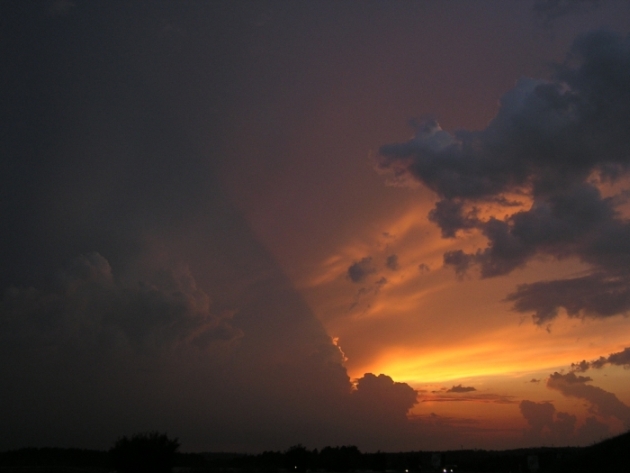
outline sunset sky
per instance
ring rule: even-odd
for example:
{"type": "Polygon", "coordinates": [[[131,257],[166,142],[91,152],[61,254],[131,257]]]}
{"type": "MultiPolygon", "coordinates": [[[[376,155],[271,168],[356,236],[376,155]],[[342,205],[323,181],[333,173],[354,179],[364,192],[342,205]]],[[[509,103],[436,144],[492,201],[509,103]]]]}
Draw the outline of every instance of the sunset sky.
{"type": "Polygon", "coordinates": [[[31,446],[109,448],[118,436],[153,429],[180,438],[182,450],[258,452],[302,443],[309,448],[353,444],[363,451],[585,445],[630,429],[630,81],[630,2],[626,0],[272,1],[13,1],[0,7],[0,298],[0,450],[31,446]]]}

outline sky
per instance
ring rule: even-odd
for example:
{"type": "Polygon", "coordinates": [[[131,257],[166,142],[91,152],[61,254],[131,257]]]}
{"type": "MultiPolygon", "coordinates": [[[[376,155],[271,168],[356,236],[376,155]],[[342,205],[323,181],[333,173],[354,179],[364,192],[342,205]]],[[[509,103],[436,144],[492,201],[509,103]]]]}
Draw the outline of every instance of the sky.
{"type": "Polygon", "coordinates": [[[586,445],[630,429],[630,97],[630,2],[625,0],[277,1],[43,1],[5,1],[0,9],[0,222],[0,450],[37,446],[108,449],[119,436],[155,429],[180,439],[182,451],[258,452],[301,444],[309,448],[354,444],[364,451],[386,451],[586,445]]]}

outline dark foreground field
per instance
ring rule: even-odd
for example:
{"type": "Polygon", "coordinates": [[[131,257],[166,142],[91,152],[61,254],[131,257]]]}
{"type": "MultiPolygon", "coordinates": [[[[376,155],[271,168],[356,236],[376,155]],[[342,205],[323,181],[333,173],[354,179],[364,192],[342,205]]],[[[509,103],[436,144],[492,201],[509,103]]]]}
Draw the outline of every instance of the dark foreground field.
{"type": "MultiPolygon", "coordinates": [[[[176,453],[172,462],[172,473],[202,473],[209,472],[242,473],[254,472],[269,473],[294,472],[348,472],[353,471],[398,473],[443,472],[445,468],[455,472],[481,473],[528,472],[553,473],[630,472],[630,432],[588,447],[536,448],[501,451],[467,450],[439,452],[427,452],[423,451],[390,453],[362,453],[355,447],[327,447],[321,450],[309,450],[299,444],[283,452],[266,452],[256,455],[217,453],[176,453]]],[[[0,453],[0,473],[103,473],[116,471],[111,452],[91,450],[47,448],[26,448],[0,453]]],[[[137,467],[126,471],[153,471],[137,467]]]]}

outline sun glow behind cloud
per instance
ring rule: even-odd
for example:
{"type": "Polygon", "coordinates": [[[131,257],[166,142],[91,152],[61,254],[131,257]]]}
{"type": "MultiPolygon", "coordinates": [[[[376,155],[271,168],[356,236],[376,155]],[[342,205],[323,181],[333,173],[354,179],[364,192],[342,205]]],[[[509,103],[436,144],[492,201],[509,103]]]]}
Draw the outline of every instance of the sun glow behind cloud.
{"type": "Polygon", "coordinates": [[[621,350],[627,343],[626,335],[630,322],[627,318],[620,317],[605,324],[597,321],[576,321],[561,317],[550,329],[553,336],[544,329],[532,326],[508,325],[492,332],[472,333],[468,339],[455,338],[445,343],[417,348],[405,347],[393,348],[384,352],[371,364],[357,368],[357,373],[363,371],[386,372],[396,379],[414,384],[441,382],[464,378],[503,375],[508,376],[565,369],[569,367],[575,357],[575,342],[588,347],[581,351],[586,358],[597,357],[599,353],[610,353],[621,350]],[[616,329],[611,331],[611,325],[616,329]]]}
{"type": "MultiPolygon", "coordinates": [[[[596,63],[579,81],[544,66],[561,62],[577,34],[606,25],[627,35],[630,3],[612,0],[605,16],[565,21],[550,36],[535,25],[531,2],[258,2],[167,2],[169,6],[133,1],[105,9],[89,1],[54,16],[20,0],[8,3],[0,34],[6,40],[7,86],[2,91],[7,132],[1,137],[7,160],[0,213],[7,224],[2,246],[0,318],[3,322],[0,398],[9,399],[0,415],[6,434],[0,441],[5,448],[68,441],[66,446],[103,447],[124,429],[155,422],[186,441],[186,450],[285,449],[289,440],[313,447],[346,443],[374,449],[460,448],[459,434],[480,443],[464,446],[502,448],[497,439],[510,435],[514,446],[522,446],[522,430],[528,426],[518,402],[545,403],[585,420],[589,401],[567,396],[565,377],[574,362],[587,364],[628,347],[629,321],[604,303],[616,294],[601,292],[567,316],[575,299],[561,296],[581,278],[583,291],[628,288],[629,226],[619,220],[630,216],[624,166],[608,166],[609,157],[628,163],[628,42],[619,50],[619,38],[604,34],[580,40],[596,63]],[[86,423],[100,425],[89,440],[78,434],[86,423]],[[365,380],[358,405],[350,382],[365,380]],[[553,372],[565,392],[546,386],[553,372]],[[587,166],[576,175],[570,171],[590,160],[607,166],[587,166]],[[74,275],[58,287],[54,271],[74,275]],[[395,182],[412,186],[386,186],[388,167],[395,182]],[[536,183],[547,185],[552,194],[536,191],[536,183]],[[616,60],[610,69],[602,69],[600,60],[616,60]],[[585,114],[564,113],[563,103],[585,114]]],[[[630,403],[627,373],[620,365],[588,369],[589,384],[630,403]]]]}
{"type": "MultiPolygon", "coordinates": [[[[518,284],[538,279],[542,273],[549,278],[576,276],[588,268],[574,259],[554,261],[548,258],[538,258],[508,277],[480,281],[468,278],[456,282],[451,270],[441,266],[444,252],[457,247],[472,252],[487,245],[487,239],[476,230],[461,232],[456,239],[441,239],[436,227],[426,221],[427,201],[421,206],[411,206],[398,219],[370,225],[360,241],[349,243],[320,266],[320,272],[309,279],[305,293],[317,313],[336,312],[335,321],[328,324],[329,331],[339,337],[341,347],[351,338],[362,320],[375,319],[389,320],[393,323],[407,323],[409,330],[418,330],[417,336],[405,335],[398,344],[377,344],[372,356],[358,362],[353,359],[351,349],[348,365],[351,375],[357,377],[366,372],[387,373],[396,380],[413,384],[495,376],[516,376],[565,369],[575,357],[575,343],[590,346],[582,351],[591,354],[613,352],[628,342],[623,335],[628,325],[626,319],[619,317],[604,324],[599,321],[583,321],[561,317],[548,327],[537,327],[531,324],[529,317],[512,312],[508,303],[500,300],[518,284]],[[380,265],[360,287],[351,285],[346,272],[350,264],[368,256],[380,265]],[[327,292],[338,295],[324,304],[312,293],[323,286],[336,287],[336,291],[327,292]],[[401,266],[389,273],[382,263],[389,254],[395,254],[401,266]],[[351,304],[349,294],[356,289],[365,302],[351,304]],[[371,292],[364,289],[380,279],[384,283],[371,292]],[[609,327],[614,324],[620,327],[615,336],[609,336],[609,327]],[[457,295],[457,314],[451,306],[453,291],[457,295]],[[433,336],[426,335],[428,325],[437,333],[433,336]]],[[[517,193],[504,196],[504,202],[491,202],[470,207],[481,219],[500,218],[531,208],[531,198],[517,193]]],[[[601,185],[612,195],[621,186],[617,183],[601,185]]]]}

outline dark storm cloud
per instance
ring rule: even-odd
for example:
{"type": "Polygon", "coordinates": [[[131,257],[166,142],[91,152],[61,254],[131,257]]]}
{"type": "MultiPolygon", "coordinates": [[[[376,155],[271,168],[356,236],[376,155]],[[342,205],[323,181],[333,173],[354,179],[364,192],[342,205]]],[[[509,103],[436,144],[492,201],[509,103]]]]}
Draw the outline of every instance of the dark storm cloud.
{"type": "Polygon", "coordinates": [[[547,25],[555,20],[564,16],[578,12],[595,8],[600,4],[602,0],[537,0],[532,7],[533,13],[547,25]]]}
{"type": "Polygon", "coordinates": [[[76,6],[75,2],[68,0],[56,0],[51,3],[49,10],[50,15],[66,15],[76,6]]]}
{"type": "Polygon", "coordinates": [[[523,400],[519,405],[521,413],[528,423],[530,427],[525,433],[526,438],[532,441],[539,441],[546,439],[564,444],[568,443],[573,435],[577,418],[567,413],[556,411],[555,406],[548,402],[544,402],[538,403],[527,400],[523,400]]]}
{"type": "Polygon", "coordinates": [[[12,409],[0,411],[6,435],[0,436],[3,445],[19,445],[23,442],[71,442],[75,445],[103,445],[123,431],[158,427],[178,432],[194,446],[200,436],[204,442],[245,442],[248,437],[256,445],[290,441],[293,434],[313,442],[350,442],[376,446],[384,441],[378,433],[385,429],[397,441],[409,433],[408,411],[416,402],[417,392],[405,383],[396,383],[389,376],[368,374],[358,380],[354,389],[342,364],[342,354],[306,315],[298,303],[284,301],[292,295],[264,282],[261,293],[250,287],[251,305],[246,302],[229,311],[215,310],[209,296],[198,285],[188,268],[151,270],[143,267],[142,278],[136,279],[137,272],[118,276],[104,257],[95,253],[76,258],[57,274],[55,288],[49,290],[9,287],[0,301],[0,374],[5,381],[0,393],[12,409]],[[79,440],[71,433],[88,425],[100,425],[98,432],[79,440]],[[37,422],[56,426],[44,435],[35,426],[37,422]],[[247,318],[251,317],[272,328],[267,333],[247,318]],[[281,428],[269,432],[269,427],[283,418],[281,428]]]}
{"type": "Polygon", "coordinates": [[[444,254],[444,263],[461,275],[477,266],[483,278],[505,275],[523,266],[540,254],[559,259],[575,257],[594,268],[590,274],[579,278],[537,282],[520,286],[507,298],[517,311],[534,313],[534,322],[541,324],[552,320],[563,307],[570,316],[605,317],[627,312],[630,306],[630,224],[617,211],[626,200],[624,191],[610,197],[602,195],[599,185],[621,181],[627,177],[630,163],[630,138],[627,131],[630,126],[630,40],[605,30],[583,35],[575,41],[566,62],[558,66],[553,81],[522,79],[502,98],[498,114],[485,130],[446,132],[434,121],[426,122],[409,142],[383,146],[377,164],[380,170],[390,172],[397,181],[414,180],[433,190],[440,199],[428,217],[441,228],[443,237],[455,237],[459,231],[478,231],[488,239],[488,246],[470,254],[457,249],[444,254]],[[503,218],[480,218],[477,206],[486,203],[511,206],[509,195],[528,195],[533,205],[503,218]]]}
{"type": "Polygon", "coordinates": [[[452,266],[458,276],[462,276],[466,274],[470,267],[473,262],[473,255],[466,254],[461,250],[455,250],[447,252],[443,255],[443,260],[445,265],[452,266]]]}
{"type": "Polygon", "coordinates": [[[293,419],[284,425],[290,431],[319,420],[313,432],[324,432],[349,426],[353,420],[342,414],[351,404],[351,383],[341,362],[341,354],[291,293],[282,289],[280,281],[257,281],[260,291],[251,286],[245,295],[252,300],[233,305],[233,310],[218,309],[187,268],[142,268],[140,277],[136,271],[118,275],[101,255],[92,254],[77,258],[58,273],[54,289],[8,287],[0,302],[0,374],[5,381],[0,392],[12,410],[0,410],[0,418],[7,428],[0,438],[0,444],[11,446],[45,443],[104,446],[123,431],[158,427],[176,431],[190,442],[244,442],[242,435],[258,437],[257,442],[288,442],[284,430],[263,434],[275,414],[293,419]],[[87,425],[100,425],[99,431],[83,438],[73,438],[72,432],[81,431],[87,425]],[[55,425],[43,431],[37,425],[55,425]]]}
{"type": "Polygon", "coordinates": [[[435,208],[429,212],[429,220],[435,223],[441,228],[443,238],[454,238],[458,230],[475,228],[477,221],[474,209],[466,214],[464,214],[463,205],[461,201],[442,200],[436,203],[435,208]]]}
{"type": "Polygon", "coordinates": [[[615,277],[600,273],[596,273],[579,278],[531,283],[518,286],[516,291],[507,296],[506,300],[514,303],[514,309],[521,312],[534,312],[533,318],[536,323],[543,324],[550,321],[556,317],[560,308],[564,308],[569,316],[578,316],[582,314],[597,317],[606,317],[624,313],[630,308],[630,282],[626,276],[615,277]]]}
{"type": "Polygon", "coordinates": [[[352,282],[357,283],[363,282],[369,275],[375,273],[376,269],[374,265],[372,257],[364,257],[359,261],[354,263],[348,268],[347,273],[348,277],[352,282]]]}
{"type": "Polygon", "coordinates": [[[89,353],[119,344],[130,345],[134,350],[163,349],[181,341],[202,347],[214,341],[229,341],[242,336],[241,332],[230,325],[228,317],[212,313],[208,295],[199,288],[189,271],[162,270],[151,274],[146,281],[122,281],[115,277],[107,260],[96,253],[76,258],[58,277],[58,289],[51,291],[39,291],[33,288],[23,289],[12,287],[7,289],[0,303],[0,314],[3,328],[2,335],[5,347],[10,345],[19,350],[22,344],[32,347],[53,343],[76,346],[83,345],[89,353]]]}
{"type": "Polygon", "coordinates": [[[575,372],[584,372],[592,368],[600,369],[609,364],[611,365],[622,366],[627,368],[630,367],[630,347],[626,347],[620,352],[613,353],[606,357],[602,356],[595,360],[590,361],[582,360],[580,363],[571,363],[571,370],[575,372]]]}
{"type": "Polygon", "coordinates": [[[610,429],[607,424],[599,421],[593,416],[588,416],[585,420],[583,424],[577,429],[576,436],[580,444],[584,445],[591,444],[602,441],[604,439],[610,436],[610,429]]]}
{"type": "Polygon", "coordinates": [[[538,403],[526,400],[524,400],[518,405],[522,415],[526,419],[533,431],[540,433],[545,426],[550,426],[553,422],[553,416],[555,412],[555,407],[549,402],[538,403]]]}
{"type": "Polygon", "coordinates": [[[4,8],[0,38],[2,64],[0,162],[0,384],[0,449],[36,446],[107,448],[118,435],[157,428],[178,436],[188,450],[283,448],[297,441],[313,444],[358,444],[365,448],[382,448],[407,436],[407,414],[415,393],[410,386],[383,378],[360,380],[355,395],[340,352],[313,313],[225,195],[216,170],[231,157],[225,131],[235,112],[229,105],[237,96],[245,68],[238,68],[252,39],[245,4],[210,3],[180,4],[78,2],[64,15],[50,15],[45,4],[11,2],[4,8]],[[165,25],[176,25],[187,34],[166,34],[165,25]],[[382,394],[390,403],[376,402],[382,394]]]}
{"type": "Polygon", "coordinates": [[[460,384],[461,385],[454,386],[446,391],[448,393],[465,393],[469,392],[476,391],[476,388],[472,387],[465,387],[460,384]]]}
{"type": "Polygon", "coordinates": [[[390,422],[397,420],[404,421],[408,412],[417,402],[417,392],[405,383],[394,382],[391,377],[381,374],[377,376],[371,373],[367,373],[356,382],[356,389],[352,394],[355,405],[362,411],[369,416],[374,416],[379,417],[383,420],[390,422]]]}
{"type": "Polygon", "coordinates": [[[547,381],[547,387],[558,391],[565,396],[586,400],[590,405],[589,410],[593,413],[603,417],[614,417],[622,421],[627,427],[630,426],[630,407],[625,404],[621,401],[612,393],[606,391],[598,387],[586,384],[591,381],[591,377],[577,376],[572,372],[563,375],[556,372],[549,377],[547,381]]]}
{"type": "Polygon", "coordinates": [[[587,417],[582,425],[576,428],[577,420],[576,416],[556,410],[554,405],[548,402],[536,402],[524,400],[519,405],[521,414],[530,426],[524,432],[524,437],[533,444],[538,446],[543,442],[559,445],[589,444],[603,439],[610,435],[609,427],[592,416],[587,417]]]}
{"type": "Polygon", "coordinates": [[[614,353],[609,356],[606,360],[609,363],[613,365],[618,365],[626,367],[630,367],[630,348],[626,347],[623,351],[614,353]]]}

